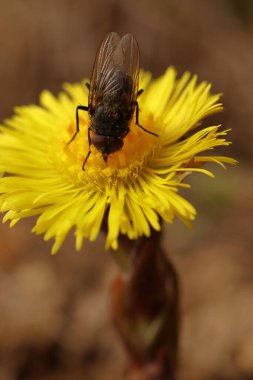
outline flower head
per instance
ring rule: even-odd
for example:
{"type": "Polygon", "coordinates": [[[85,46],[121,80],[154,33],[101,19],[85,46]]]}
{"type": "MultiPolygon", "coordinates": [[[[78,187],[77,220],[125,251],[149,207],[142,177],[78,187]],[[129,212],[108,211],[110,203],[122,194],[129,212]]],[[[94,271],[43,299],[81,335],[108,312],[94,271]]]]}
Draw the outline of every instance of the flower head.
{"type": "Polygon", "coordinates": [[[140,87],[145,90],[138,100],[140,109],[139,119],[142,127],[159,135],[157,137],[144,131],[135,124],[135,115],[130,123],[130,132],[124,139],[124,145],[121,150],[110,154],[106,163],[100,152],[91,145],[91,154],[83,171],[82,166],[88,151],[88,143],[87,132],[90,118],[86,112],[80,113],[80,131],[71,144],[67,144],[75,132],[75,109],[79,104],[88,105],[88,91],[83,84],[64,84],[64,91],[56,97],[46,90],[41,94],[40,106],[33,105],[15,108],[16,114],[1,127],[0,144],[1,153],[0,162],[0,172],[9,174],[0,178],[0,211],[5,212],[4,221],[11,220],[11,226],[24,217],[38,215],[33,231],[38,234],[45,233],[45,239],[55,238],[53,253],[58,250],[69,231],[74,227],[77,249],[81,249],[83,238],[95,240],[101,228],[103,220],[107,221],[108,229],[105,248],[117,249],[119,233],[127,235],[132,240],[144,235],[149,236],[151,228],[159,231],[161,220],[171,223],[175,215],[186,223],[195,218],[196,212],[193,206],[178,193],[179,187],[189,187],[183,180],[187,174],[197,171],[213,176],[210,172],[201,167],[205,162],[226,163],[235,163],[232,159],[221,156],[207,156],[201,154],[216,147],[229,144],[225,138],[227,131],[221,131],[220,126],[200,127],[201,121],[209,115],[221,111],[220,95],[211,95],[209,83],[204,82],[197,85],[197,78],[187,72],[178,80],[175,69],[170,67],[160,79],[152,80],[150,73],[140,72],[140,87]]]}

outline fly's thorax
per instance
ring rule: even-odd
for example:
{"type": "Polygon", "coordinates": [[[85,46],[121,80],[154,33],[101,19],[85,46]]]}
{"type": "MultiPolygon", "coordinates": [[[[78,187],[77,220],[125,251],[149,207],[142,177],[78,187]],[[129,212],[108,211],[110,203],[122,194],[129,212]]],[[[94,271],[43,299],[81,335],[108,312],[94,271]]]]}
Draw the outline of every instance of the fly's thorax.
{"type": "Polygon", "coordinates": [[[122,95],[116,92],[103,97],[103,101],[98,105],[94,113],[91,118],[91,122],[90,127],[92,131],[99,135],[120,137],[124,137],[128,133],[129,129],[128,125],[131,118],[131,114],[125,104],[122,100],[122,95]]]}

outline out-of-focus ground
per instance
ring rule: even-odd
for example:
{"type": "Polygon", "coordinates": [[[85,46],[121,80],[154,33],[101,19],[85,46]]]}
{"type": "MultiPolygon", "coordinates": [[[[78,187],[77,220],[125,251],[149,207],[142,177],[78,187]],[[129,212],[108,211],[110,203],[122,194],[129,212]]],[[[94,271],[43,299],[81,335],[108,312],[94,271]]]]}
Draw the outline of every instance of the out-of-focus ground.
{"type": "MultiPolygon", "coordinates": [[[[0,119],[11,115],[13,106],[38,102],[39,91],[46,88],[58,93],[62,82],[79,80],[89,76],[97,46],[106,33],[113,30],[121,33],[132,32],[140,42],[142,66],[158,76],[172,63],[182,74],[186,69],[199,74],[199,79],[213,82],[213,91],[224,93],[225,113],[214,118],[213,123],[223,122],[226,128],[233,128],[230,137],[233,143],[228,152],[240,161],[240,165],[225,171],[217,168],[215,181],[197,174],[192,180],[193,188],[187,195],[200,212],[191,232],[178,222],[164,229],[164,245],[179,274],[181,285],[181,314],[180,357],[178,380],[253,380],[253,176],[252,172],[253,150],[253,3],[249,0],[170,0],[110,1],[52,0],[36,1],[0,0],[0,119]]],[[[6,225],[0,225],[0,380],[117,380],[123,378],[122,371],[125,361],[124,352],[110,322],[110,286],[117,269],[109,253],[103,251],[103,236],[94,244],[87,243],[82,253],[75,253],[73,241],[70,237],[59,254],[51,257],[49,244],[29,232],[34,221],[28,220],[11,229],[6,225]]]]}

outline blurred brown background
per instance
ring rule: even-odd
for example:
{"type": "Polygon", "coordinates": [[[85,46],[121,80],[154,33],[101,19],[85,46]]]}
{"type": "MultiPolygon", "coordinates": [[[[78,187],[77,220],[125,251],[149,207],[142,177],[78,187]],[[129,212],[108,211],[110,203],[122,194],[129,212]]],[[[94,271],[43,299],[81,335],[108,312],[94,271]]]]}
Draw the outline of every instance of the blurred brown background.
{"type": "MultiPolygon", "coordinates": [[[[227,151],[241,163],[225,172],[217,168],[215,181],[197,174],[192,180],[194,190],[186,193],[200,212],[191,233],[178,222],[164,230],[164,244],[181,278],[181,324],[179,380],[253,380],[253,199],[252,150],[253,130],[253,2],[249,0],[141,0],[137,1],[37,0],[0,0],[0,120],[11,115],[13,106],[37,102],[40,91],[47,87],[56,94],[60,89],[62,82],[79,80],[90,75],[95,53],[102,38],[111,30],[122,34],[130,32],[136,36],[140,46],[142,67],[159,76],[169,65],[174,65],[181,75],[186,69],[198,74],[200,79],[213,83],[213,91],[224,93],[225,113],[215,117],[212,122],[223,122],[226,128],[233,128],[230,138],[234,143],[227,151]]],[[[82,253],[74,252],[73,238],[69,238],[59,254],[53,257],[49,254],[51,245],[30,233],[33,221],[22,222],[13,229],[0,224],[0,380],[66,380],[121,379],[125,356],[110,322],[110,284],[117,269],[109,254],[103,252],[103,236],[94,244],[87,243],[82,253]]]]}

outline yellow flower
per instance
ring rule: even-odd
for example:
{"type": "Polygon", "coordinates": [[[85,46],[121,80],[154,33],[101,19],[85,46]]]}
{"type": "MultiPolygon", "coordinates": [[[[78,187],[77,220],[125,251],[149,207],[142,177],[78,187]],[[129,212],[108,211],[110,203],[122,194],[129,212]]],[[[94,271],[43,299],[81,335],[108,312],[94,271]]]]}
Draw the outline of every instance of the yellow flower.
{"type": "Polygon", "coordinates": [[[100,153],[92,146],[90,155],[83,172],[82,165],[88,151],[87,129],[89,124],[89,118],[87,112],[80,113],[80,132],[71,144],[67,145],[75,131],[75,109],[78,104],[87,105],[88,91],[83,83],[77,84],[65,84],[63,92],[56,97],[46,90],[41,95],[40,106],[33,105],[15,108],[16,114],[1,127],[0,142],[1,155],[0,160],[0,172],[8,174],[0,179],[0,211],[5,212],[4,221],[11,220],[11,226],[22,218],[39,215],[33,231],[38,234],[45,233],[45,239],[55,238],[53,254],[59,249],[69,231],[74,227],[77,250],[82,247],[83,239],[96,240],[104,219],[107,223],[108,229],[105,248],[117,249],[119,233],[124,234],[130,239],[135,239],[143,235],[149,236],[152,228],[159,231],[162,219],[168,223],[172,222],[175,215],[187,223],[195,217],[196,211],[190,203],[178,194],[178,188],[190,186],[181,181],[194,170],[213,176],[210,172],[201,167],[205,162],[226,163],[235,163],[233,159],[221,156],[201,156],[202,152],[210,150],[217,146],[230,144],[224,139],[228,131],[220,131],[220,126],[200,128],[201,120],[211,114],[221,111],[220,95],[211,95],[210,90],[211,85],[205,82],[197,84],[197,77],[186,73],[178,80],[175,68],[169,68],[163,76],[153,81],[150,73],[140,72],[140,87],[145,91],[139,98],[140,113],[139,118],[140,124],[148,130],[157,133],[159,137],[147,133],[135,124],[135,115],[130,124],[130,132],[124,139],[124,145],[121,150],[110,155],[106,163],[100,153]]]}

